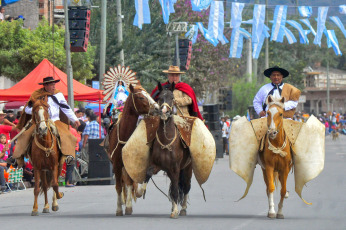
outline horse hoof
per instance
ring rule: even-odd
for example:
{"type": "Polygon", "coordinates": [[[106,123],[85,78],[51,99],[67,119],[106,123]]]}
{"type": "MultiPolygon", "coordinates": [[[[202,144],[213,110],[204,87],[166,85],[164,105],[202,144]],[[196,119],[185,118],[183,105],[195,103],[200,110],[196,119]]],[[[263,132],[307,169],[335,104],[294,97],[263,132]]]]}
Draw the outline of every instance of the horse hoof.
{"type": "Polygon", "coordinates": [[[63,198],[64,194],[63,192],[59,192],[59,197],[56,198],[59,199],[63,198]]]}
{"type": "Polygon", "coordinates": [[[284,215],[282,214],[277,214],[276,218],[279,219],[284,219],[284,215]]]}
{"type": "Polygon", "coordinates": [[[44,208],[42,212],[43,213],[49,213],[49,208],[44,208]]]}
{"type": "Polygon", "coordinates": [[[171,213],[170,218],[174,219],[178,219],[178,213],[171,213]]]}
{"type": "Polygon", "coordinates": [[[287,191],[284,198],[287,199],[289,196],[289,191],[287,191]]]}
{"type": "Polygon", "coordinates": [[[180,210],[180,211],[179,215],[182,216],[186,216],[187,215],[187,211],[184,209],[180,210]]]}
{"type": "Polygon", "coordinates": [[[116,216],[123,216],[123,211],[117,211],[116,214],[116,216]]]}
{"type": "Polygon", "coordinates": [[[268,213],[267,217],[270,218],[276,218],[276,213],[268,213]]]}
{"type": "Polygon", "coordinates": [[[39,215],[37,211],[32,211],[31,216],[38,216],[39,215]]]}
{"type": "Polygon", "coordinates": [[[52,206],[52,211],[56,212],[57,211],[59,210],[59,206],[52,206]]]}
{"type": "Polygon", "coordinates": [[[133,213],[132,208],[128,208],[126,207],[125,211],[125,215],[132,215],[132,211],[133,213]]]}

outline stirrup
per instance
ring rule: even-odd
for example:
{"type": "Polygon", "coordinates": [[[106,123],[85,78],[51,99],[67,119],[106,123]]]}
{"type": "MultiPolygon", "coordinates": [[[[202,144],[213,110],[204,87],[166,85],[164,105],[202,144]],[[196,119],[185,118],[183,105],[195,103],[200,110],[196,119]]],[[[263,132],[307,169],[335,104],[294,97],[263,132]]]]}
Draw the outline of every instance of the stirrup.
{"type": "Polygon", "coordinates": [[[72,165],[74,162],[74,157],[70,155],[69,154],[66,158],[65,163],[66,161],[66,165],[72,165]]]}

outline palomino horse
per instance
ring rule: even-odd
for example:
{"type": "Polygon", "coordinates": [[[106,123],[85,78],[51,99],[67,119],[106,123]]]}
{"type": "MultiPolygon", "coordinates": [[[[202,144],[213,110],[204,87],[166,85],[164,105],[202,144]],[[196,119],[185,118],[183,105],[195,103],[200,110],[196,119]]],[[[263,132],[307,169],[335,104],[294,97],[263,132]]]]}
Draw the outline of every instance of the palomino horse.
{"type": "Polygon", "coordinates": [[[174,122],[173,111],[173,98],[174,82],[169,90],[163,88],[159,82],[158,89],[160,92],[159,96],[160,114],[161,116],[159,126],[156,134],[156,138],[153,142],[150,159],[150,166],[147,173],[146,183],[154,173],[162,170],[166,172],[171,181],[169,192],[170,198],[172,203],[171,218],[178,218],[178,208],[177,204],[180,203],[182,208],[179,214],[182,216],[186,215],[188,193],[189,193],[191,187],[192,165],[189,150],[183,146],[182,142],[180,139],[179,134],[174,122]]]}
{"type": "Polygon", "coordinates": [[[138,184],[132,180],[125,170],[122,158],[122,149],[136,128],[138,117],[142,114],[148,114],[151,106],[154,105],[157,110],[158,106],[141,85],[133,87],[130,83],[130,93],[126,102],[121,116],[109,134],[109,148],[108,153],[112,163],[116,181],[117,201],[117,205],[116,216],[123,216],[122,203],[122,191],[124,196],[126,205],[125,214],[130,216],[132,213],[132,196],[141,197],[145,191],[146,183],[138,190],[138,184]]]}
{"type": "Polygon", "coordinates": [[[38,216],[38,205],[37,201],[39,193],[44,193],[45,199],[45,205],[42,213],[49,213],[49,207],[47,195],[47,190],[52,186],[54,191],[53,196],[52,210],[56,212],[59,208],[57,200],[63,198],[63,193],[59,192],[58,178],[61,172],[62,167],[59,165],[62,155],[58,147],[56,133],[54,124],[49,118],[48,110],[49,106],[47,102],[47,96],[36,101],[33,106],[32,115],[32,119],[35,123],[34,139],[29,156],[33,165],[35,178],[35,186],[34,191],[35,199],[31,216],[38,216]]]}
{"type": "Polygon", "coordinates": [[[283,203],[286,193],[286,183],[289,172],[292,166],[292,159],[290,147],[290,144],[283,127],[284,98],[278,99],[274,98],[270,95],[267,99],[266,103],[269,107],[267,113],[267,120],[268,130],[264,142],[264,151],[259,154],[262,165],[263,176],[267,187],[267,193],[269,206],[268,217],[273,218],[284,219],[283,210],[283,203]],[[281,193],[280,191],[281,198],[278,207],[277,215],[274,207],[274,191],[275,189],[274,180],[277,181],[277,175],[281,185],[281,193]]]}

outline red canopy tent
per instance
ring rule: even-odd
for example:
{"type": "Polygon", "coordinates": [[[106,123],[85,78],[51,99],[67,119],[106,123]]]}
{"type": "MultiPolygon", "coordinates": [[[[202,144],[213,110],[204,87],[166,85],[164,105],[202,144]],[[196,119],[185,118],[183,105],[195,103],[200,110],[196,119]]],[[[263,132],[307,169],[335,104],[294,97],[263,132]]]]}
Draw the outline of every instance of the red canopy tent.
{"type": "MultiPolygon", "coordinates": [[[[60,82],[56,84],[56,88],[62,92],[67,100],[68,95],[67,82],[67,75],[56,67],[50,62],[45,58],[37,67],[24,78],[11,88],[0,90],[0,101],[27,101],[30,97],[34,90],[41,88],[43,87],[37,83],[42,82],[44,77],[50,76],[54,76],[55,79],[60,79],[60,82]]],[[[73,85],[74,99],[78,101],[99,101],[103,98],[102,91],[100,90],[89,87],[73,79],[73,85]]]]}

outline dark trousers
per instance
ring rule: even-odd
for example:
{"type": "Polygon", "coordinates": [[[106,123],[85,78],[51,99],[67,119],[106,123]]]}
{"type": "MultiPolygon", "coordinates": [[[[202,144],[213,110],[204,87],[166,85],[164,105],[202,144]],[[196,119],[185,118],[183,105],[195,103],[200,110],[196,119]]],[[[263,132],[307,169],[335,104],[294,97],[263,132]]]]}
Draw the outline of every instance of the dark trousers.
{"type": "Polygon", "coordinates": [[[2,166],[0,166],[0,188],[6,186],[6,182],[4,174],[4,170],[6,170],[6,167],[2,166]]]}
{"type": "Polygon", "coordinates": [[[223,153],[228,153],[228,142],[227,137],[223,137],[223,153]]]}
{"type": "Polygon", "coordinates": [[[73,170],[75,166],[74,162],[73,164],[69,165],[66,165],[66,170],[65,183],[67,183],[71,184],[72,182],[72,176],[73,170]]]}

